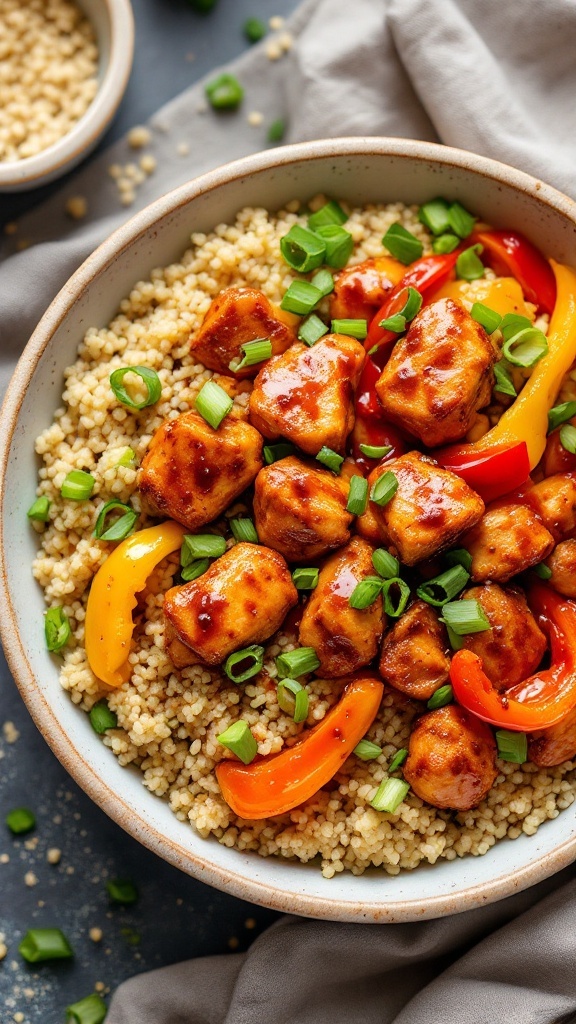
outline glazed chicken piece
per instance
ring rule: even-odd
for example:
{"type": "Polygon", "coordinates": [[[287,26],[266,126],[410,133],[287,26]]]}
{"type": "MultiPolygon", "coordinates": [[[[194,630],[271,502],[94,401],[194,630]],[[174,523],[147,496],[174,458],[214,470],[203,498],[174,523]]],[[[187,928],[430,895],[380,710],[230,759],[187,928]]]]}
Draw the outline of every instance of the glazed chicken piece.
{"type": "Polygon", "coordinates": [[[285,561],[278,553],[260,545],[245,543],[238,543],[213,562],[209,569],[197,579],[182,586],[173,587],[167,592],[164,602],[164,615],[171,628],[168,634],[169,641],[176,639],[193,651],[199,661],[208,665],[219,665],[232,653],[248,645],[260,643],[268,638],[278,629],[289,610],[297,603],[298,595],[285,561]]]}
{"type": "Polygon", "coordinates": [[[261,542],[278,551],[289,561],[303,563],[319,557],[347,543],[350,538],[350,527],[353,517],[346,509],[349,486],[347,479],[335,476],[332,472],[305,462],[291,455],[262,469],[256,478],[254,504],[255,525],[261,542]]]}
{"type": "Polygon", "coordinates": [[[576,757],[576,709],[574,709],[556,725],[544,730],[537,731],[529,735],[528,744],[528,759],[535,764],[542,767],[552,767],[563,763],[576,757]]]}
{"type": "Polygon", "coordinates": [[[471,577],[476,582],[490,581],[505,582],[515,575],[546,559],[554,546],[554,539],[530,507],[511,504],[488,509],[477,526],[461,539],[461,545],[467,549],[472,557],[471,577]]]}
{"type": "MultiPolygon", "coordinates": [[[[576,454],[567,451],[560,442],[560,427],[548,434],[545,451],[540,464],[546,478],[559,473],[570,472],[576,470],[576,454]]],[[[567,422],[572,426],[576,426],[576,416],[567,422]]]]}
{"type": "Polygon", "coordinates": [[[458,302],[445,297],[424,308],[413,320],[406,336],[395,345],[389,360],[376,384],[376,391],[386,417],[420,439],[427,447],[435,447],[464,437],[474,421],[476,412],[490,402],[494,376],[492,368],[496,358],[496,352],[485,331],[458,302]]]}
{"type": "Polygon", "coordinates": [[[429,458],[414,451],[376,467],[368,478],[370,490],[382,474],[391,471],[398,481],[398,489],[390,501],[382,507],[370,501],[370,509],[379,527],[382,541],[394,545],[402,562],[410,566],[450,546],[462,532],[478,522],[484,511],[484,502],[460,477],[438,466],[429,458]]]}
{"type": "Polygon", "coordinates": [[[559,593],[569,598],[576,598],[576,539],[569,539],[558,544],[546,560],[546,564],[553,574],[546,583],[559,593]]]}
{"type": "Polygon", "coordinates": [[[375,657],[384,627],[382,598],[381,594],[367,609],[359,610],[350,607],[349,598],[358,583],[367,577],[375,574],[372,562],[373,547],[361,538],[355,536],[348,545],[328,558],[320,572],[317,587],[311,594],[302,616],[299,632],[300,645],[313,647],[320,661],[320,673],[327,678],[341,677],[367,665],[375,657]]]}
{"type": "Polygon", "coordinates": [[[250,400],[250,421],[268,440],[282,436],[295,444],[303,451],[315,456],[324,445],[342,454],[345,448],[346,440],[354,424],[353,398],[365,357],[363,346],[355,339],[342,335],[327,335],[311,347],[298,343],[282,355],[270,359],[258,374],[250,400]]]}
{"type": "Polygon", "coordinates": [[[545,526],[557,541],[564,539],[576,530],[576,476],[568,473],[562,473],[546,478],[526,492],[526,501],[540,517],[545,526]]]}
{"type": "Polygon", "coordinates": [[[336,275],[334,289],[330,297],[330,319],[365,319],[369,322],[382,306],[388,294],[404,275],[406,271],[405,265],[387,256],[378,256],[346,268],[336,275]]]}
{"type": "MultiPolygon", "coordinates": [[[[242,357],[241,345],[257,339],[267,339],[271,341],[273,354],[283,353],[296,339],[295,329],[299,319],[270,302],[262,292],[253,288],[228,288],[221,292],[211,304],[197,333],[191,340],[191,352],[204,366],[224,374],[232,373],[230,366],[231,361],[242,357]]],[[[254,377],[262,367],[257,364],[239,371],[238,377],[254,377]]]]}
{"type": "Polygon", "coordinates": [[[446,631],[435,610],[425,602],[418,599],[412,603],[384,638],[379,665],[379,671],[384,680],[396,689],[417,700],[427,701],[438,687],[447,681],[450,668],[449,645],[446,631]]]}
{"type": "Polygon", "coordinates": [[[477,806],[488,793],[497,776],[495,740],[488,726],[460,706],[452,704],[423,715],[416,723],[409,740],[409,754],[403,769],[405,779],[420,798],[435,807],[465,811],[477,806]]]}
{"type": "Polygon", "coordinates": [[[151,515],[169,516],[193,530],[210,522],[224,511],[239,494],[252,483],[262,465],[262,437],[251,425],[240,420],[226,417],[216,431],[196,412],[187,412],[173,420],[166,421],[157,431],[149,445],[138,476],[138,487],[151,515]]]}
{"type": "Polygon", "coordinates": [[[546,638],[539,628],[522,592],[492,584],[470,588],[461,595],[465,599],[474,599],[478,601],[490,623],[491,629],[466,636],[463,645],[482,659],[484,671],[497,690],[503,691],[521,682],[535,672],[543,656],[547,645],[546,638]]]}

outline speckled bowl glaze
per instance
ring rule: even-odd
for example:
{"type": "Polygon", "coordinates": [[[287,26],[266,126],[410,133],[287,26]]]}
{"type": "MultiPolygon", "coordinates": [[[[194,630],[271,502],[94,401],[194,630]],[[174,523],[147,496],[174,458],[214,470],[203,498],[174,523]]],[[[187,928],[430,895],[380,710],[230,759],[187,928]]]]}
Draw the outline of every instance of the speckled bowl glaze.
{"type": "Polygon", "coordinates": [[[418,204],[441,193],[457,199],[491,223],[522,229],[544,252],[576,266],[576,205],[550,187],[504,165],[464,152],[414,141],[358,138],[312,142],[259,154],[215,170],[166,195],[134,217],[95,251],[64,287],[41,320],[17,366],[1,415],[0,495],[2,528],[1,632],[10,666],[35,722],[63,765],[98,805],[132,835],[169,862],[204,881],[237,896],[279,910],[320,918],[357,922],[393,922],[438,917],[500,899],[564,868],[576,855],[576,804],[542,825],[535,836],[501,841],[483,857],[443,861],[392,877],[374,869],[357,878],[347,872],[325,881],[317,866],[243,853],[200,838],[192,828],[176,819],[165,801],[153,797],[143,786],[139,771],[123,768],[91,729],[88,716],[77,709],[58,683],[58,662],[45,651],[42,627],[43,597],[29,570],[37,542],[25,516],[34,494],[37,468],[33,442],[60,403],[63,369],[74,360],[77,347],[88,325],[105,326],[136,281],[147,277],[153,268],[177,259],[187,246],[192,231],[208,231],[248,204],[275,209],[296,196],[306,200],[319,191],[357,203],[399,201],[418,204]]]}
{"type": "Polygon", "coordinates": [[[84,114],[62,138],[36,155],[14,162],[0,162],[0,192],[22,191],[42,186],[58,178],[73,168],[92,151],[110,124],[124,95],[132,67],[134,44],[134,22],[130,0],[76,0],[92,23],[99,47],[98,90],[94,99],[84,114]]]}

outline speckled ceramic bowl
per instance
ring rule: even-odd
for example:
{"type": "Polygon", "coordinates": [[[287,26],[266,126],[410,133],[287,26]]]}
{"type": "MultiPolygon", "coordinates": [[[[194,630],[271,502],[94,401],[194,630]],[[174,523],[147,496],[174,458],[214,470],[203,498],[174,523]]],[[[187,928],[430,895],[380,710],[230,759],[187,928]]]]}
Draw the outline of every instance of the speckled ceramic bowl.
{"type": "Polygon", "coordinates": [[[2,527],[1,632],[10,666],[38,728],[68,771],[83,788],[121,826],[164,859],[208,883],[235,895],[277,909],[322,918],[362,922],[405,921],[454,913],[505,897],[561,869],[576,857],[576,804],[542,826],[535,836],[500,842],[483,857],[444,861],[393,877],[373,870],[357,878],[347,872],[325,881],[317,867],[240,852],[203,839],[173,815],[167,803],[149,794],[138,771],[123,768],[92,730],[87,716],[77,709],[58,683],[58,662],[45,651],[42,627],[43,597],[29,570],[37,542],[25,515],[34,494],[37,468],[33,442],[60,403],[63,369],[74,360],[77,347],[88,325],[105,326],[130,288],[157,266],[176,260],[187,246],[192,231],[206,231],[231,218],[243,205],[264,205],[273,210],[295,197],[307,198],[321,191],[360,204],[372,201],[418,203],[443,193],[456,198],[490,222],[522,229],[547,253],[576,266],[576,205],[553,189],[509,167],[463,152],[415,141],[358,138],[314,142],[256,155],[214,171],[161,198],[124,225],[87,260],[58,295],[33,334],[12,380],[1,415],[0,495],[2,527]]]}

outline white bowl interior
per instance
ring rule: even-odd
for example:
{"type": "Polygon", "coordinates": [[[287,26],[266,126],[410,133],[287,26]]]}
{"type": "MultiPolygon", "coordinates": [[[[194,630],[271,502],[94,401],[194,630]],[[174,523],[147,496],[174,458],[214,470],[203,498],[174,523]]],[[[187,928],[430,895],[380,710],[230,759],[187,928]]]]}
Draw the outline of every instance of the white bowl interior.
{"type": "Polygon", "coordinates": [[[374,870],[356,878],[347,873],[325,881],[317,866],[243,854],[200,838],[191,827],[175,819],[166,802],[151,796],[142,784],[140,772],[124,769],[93,732],[87,716],[77,709],[58,683],[58,663],[45,652],[43,634],[43,597],[29,569],[37,545],[25,515],[34,497],[37,469],[33,439],[50,421],[60,401],[63,368],[74,361],[78,344],[88,325],[105,326],[135,282],[181,255],[193,231],[208,231],[247,204],[275,209],[294,197],[306,199],[318,192],[360,203],[371,201],[418,203],[439,194],[455,198],[490,222],[521,229],[556,258],[576,265],[576,231],[572,204],[544,186],[535,190],[529,179],[490,162],[438,147],[388,140],[342,140],[288,149],[238,162],[164,197],[109,240],[68,283],[39,326],[17,372],[3,412],[2,436],[7,438],[12,418],[17,421],[5,458],[2,523],[6,587],[14,616],[4,615],[3,637],[10,663],[36,722],[66,767],[97,802],[127,830],[179,867],[239,896],[277,908],[314,916],[357,921],[403,920],[440,916],[504,896],[564,867],[576,854],[576,804],[542,826],[536,836],[500,842],[485,857],[442,861],[393,878],[374,870]],[[28,377],[35,350],[45,346],[20,405],[19,394],[28,377]],[[268,168],[271,159],[285,163],[268,168]]]}

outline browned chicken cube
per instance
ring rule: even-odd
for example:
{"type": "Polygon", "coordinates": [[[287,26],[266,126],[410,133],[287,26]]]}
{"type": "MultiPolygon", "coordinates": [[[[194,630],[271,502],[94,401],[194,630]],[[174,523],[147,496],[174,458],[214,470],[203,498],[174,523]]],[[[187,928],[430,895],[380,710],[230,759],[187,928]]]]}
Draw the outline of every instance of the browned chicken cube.
{"type": "Polygon", "coordinates": [[[250,421],[268,440],[283,436],[308,454],[316,455],[324,445],[340,453],[344,452],[346,440],[354,424],[353,397],[365,357],[363,346],[355,339],[342,335],[327,335],[311,347],[298,343],[282,355],[273,358],[262,368],[255,381],[250,401],[250,421]]]}
{"type": "Polygon", "coordinates": [[[471,588],[463,593],[462,598],[477,600],[489,620],[491,629],[465,636],[464,646],[481,658],[485,673],[499,691],[503,691],[524,680],[534,672],[540,663],[547,645],[546,638],[539,628],[522,592],[512,589],[503,589],[495,583],[471,588]]]}
{"type": "Polygon", "coordinates": [[[378,256],[346,268],[336,275],[334,290],[330,298],[330,319],[365,319],[369,322],[380,308],[391,290],[405,274],[406,268],[402,264],[388,256],[378,256]]]}
{"type": "Polygon", "coordinates": [[[543,480],[530,489],[526,494],[526,500],[539,516],[556,541],[561,540],[573,533],[576,529],[576,477],[569,473],[554,475],[543,480]]]}
{"type": "Polygon", "coordinates": [[[427,701],[438,687],[447,681],[450,669],[449,646],[446,631],[435,610],[423,600],[415,600],[384,638],[379,665],[379,671],[384,680],[396,689],[417,700],[427,701]]]}
{"type": "MultiPolygon", "coordinates": [[[[230,367],[231,362],[242,357],[241,345],[254,340],[268,339],[272,342],[272,354],[283,353],[296,339],[295,329],[299,319],[270,302],[262,292],[253,288],[228,288],[221,292],[211,304],[197,333],[191,340],[191,352],[204,366],[224,374],[233,372],[230,367]]],[[[239,371],[237,376],[253,378],[262,367],[257,364],[239,371]]]]}
{"type": "Polygon", "coordinates": [[[496,358],[496,352],[485,331],[458,302],[445,297],[426,307],[415,317],[405,337],[397,343],[376,385],[376,391],[386,417],[420,439],[428,447],[438,446],[464,437],[474,421],[476,411],[489,403],[494,377],[492,368],[496,358]]]}
{"type": "Polygon", "coordinates": [[[212,521],[254,480],[262,465],[262,437],[249,423],[226,417],[216,431],[196,412],[187,412],[173,420],[166,421],[154,435],[142,463],[138,479],[138,485],[147,507],[152,513],[173,518],[192,530],[212,521]]]}
{"type": "Polygon", "coordinates": [[[409,754],[403,769],[405,778],[419,798],[436,807],[464,811],[476,807],[489,792],[497,776],[495,740],[489,727],[459,705],[449,705],[423,715],[416,723],[409,740],[409,754]]]}
{"type": "Polygon", "coordinates": [[[373,544],[377,545],[383,541],[383,535],[377,520],[370,506],[370,503],[368,503],[366,510],[362,515],[357,517],[355,524],[355,530],[359,535],[373,544]]]}
{"type": "Polygon", "coordinates": [[[382,474],[392,471],[398,482],[397,491],[387,504],[380,506],[372,501],[370,508],[378,524],[383,542],[390,542],[397,549],[401,561],[407,565],[413,565],[450,546],[462,532],[478,522],[484,511],[484,502],[460,477],[438,466],[431,460],[417,452],[411,452],[376,467],[368,478],[371,489],[382,474]]]}
{"type": "Polygon", "coordinates": [[[576,539],[569,539],[558,544],[546,560],[546,564],[553,574],[547,582],[552,587],[561,594],[569,598],[576,598],[576,539]]]}
{"type": "Polygon", "coordinates": [[[291,455],[264,468],[256,477],[254,504],[255,524],[260,541],[277,550],[289,561],[302,563],[319,557],[347,543],[350,538],[350,526],[354,517],[346,510],[349,482],[327,470],[311,465],[291,455]]]}
{"type": "Polygon", "coordinates": [[[278,629],[289,610],[297,603],[298,595],[285,561],[278,553],[260,545],[239,542],[216,560],[204,574],[192,582],[170,589],[165,596],[164,605],[165,618],[172,628],[169,635],[170,639],[176,638],[195,653],[200,661],[208,665],[219,665],[232,653],[249,645],[260,643],[268,638],[278,629]]]}
{"type": "Polygon", "coordinates": [[[505,582],[515,575],[545,559],[554,546],[554,539],[531,508],[521,505],[509,505],[488,509],[477,526],[462,538],[461,545],[467,549],[472,557],[471,577],[475,582],[490,581],[505,582]]]}
{"type": "Polygon", "coordinates": [[[320,671],[326,678],[341,677],[367,665],[376,655],[383,630],[383,608],[381,594],[366,608],[361,610],[350,608],[349,599],[357,584],[368,576],[375,576],[372,560],[373,547],[361,538],[355,536],[347,546],[331,556],[320,570],[317,588],[312,592],[302,617],[299,632],[300,644],[314,648],[320,661],[320,671]]]}
{"type": "Polygon", "coordinates": [[[576,757],[576,708],[557,724],[547,729],[534,732],[529,736],[528,749],[528,759],[535,764],[542,767],[550,767],[559,765],[576,757]]]}

